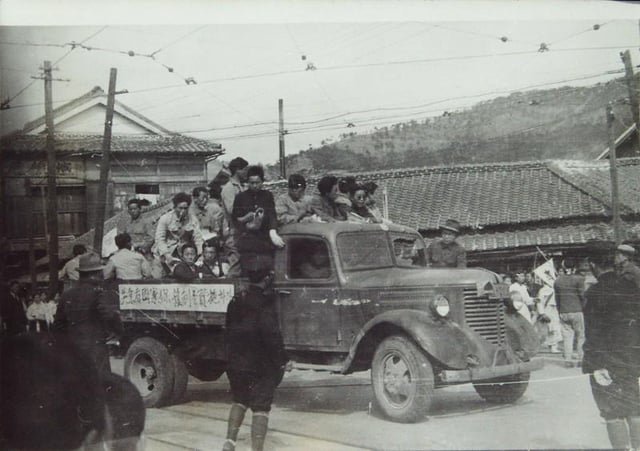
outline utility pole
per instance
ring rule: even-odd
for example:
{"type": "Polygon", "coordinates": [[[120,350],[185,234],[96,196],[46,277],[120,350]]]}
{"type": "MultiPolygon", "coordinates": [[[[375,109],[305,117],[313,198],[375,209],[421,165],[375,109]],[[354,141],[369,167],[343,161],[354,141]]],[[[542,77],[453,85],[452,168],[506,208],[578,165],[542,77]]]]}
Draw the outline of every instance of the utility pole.
{"type": "Polygon", "coordinates": [[[286,173],[285,150],[285,144],[284,137],[286,133],[284,129],[283,108],[283,99],[279,99],[278,103],[279,107],[279,147],[280,169],[280,174],[283,179],[286,179],[286,173]]]}
{"type": "Polygon", "coordinates": [[[621,230],[621,224],[619,208],[618,180],[617,173],[615,138],[613,128],[613,124],[615,117],[613,113],[611,105],[608,105],[606,109],[606,114],[609,150],[610,175],[611,181],[611,197],[614,233],[614,239],[617,246],[622,242],[621,230]]]}
{"type": "Polygon", "coordinates": [[[47,133],[46,138],[47,160],[47,188],[48,192],[47,213],[48,230],[49,236],[48,244],[49,266],[49,298],[52,299],[55,295],[58,289],[58,228],[56,172],[57,167],[55,149],[52,98],[52,69],[50,61],[44,61],[45,101],[45,120],[47,133]]]}
{"type": "Polygon", "coordinates": [[[100,179],[98,188],[96,222],[93,247],[95,252],[102,256],[102,244],[104,229],[105,212],[107,203],[107,191],[108,179],[110,168],[110,154],[113,117],[116,89],[117,68],[110,68],[110,75],[108,92],[106,116],[102,146],[102,159],[100,169],[100,179]]]}
{"type": "MultiPolygon", "coordinates": [[[[629,50],[624,51],[626,52],[621,52],[620,55],[625,67],[625,79],[628,89],[633,121],[636,127],[637,133],[640,133],[640,107],[638,97],[638,91],[629,50]]],[[[634,154],[640,154],[640,150],[637,146],[634,150],[634,154]]]]}
{"type": "Polygon", "coordinates": [[[28,255],[30,279],[33,288],[36,286],[37,278],[35,259],[34,240],[33,201],[31,185],[31,180],[27,177],[24,181],[24,185],[26,196],[25,195],[26,205],[26,210],[27,214],[25,224],[28,240],[28,255]]]}

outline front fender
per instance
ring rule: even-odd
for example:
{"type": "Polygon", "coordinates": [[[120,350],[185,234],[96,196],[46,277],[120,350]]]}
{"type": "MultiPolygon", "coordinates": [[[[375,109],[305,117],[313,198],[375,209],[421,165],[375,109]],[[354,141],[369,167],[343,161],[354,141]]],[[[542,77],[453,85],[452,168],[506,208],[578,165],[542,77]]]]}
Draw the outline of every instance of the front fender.
{"type": "Polygon", "coordinates": [[[537,334],[534,328],[528,320],[518,313],[514,312],[505,314],[506,337],[509,345],[523,360],[528,360],[537,354],[540,342],[537,334]]]}
{"type": "Polygon", "coordinates": [[[355,357],[362,340],[371,333],[375,333],[374,329],[384,325],[391,325],[402,330],[408,335],[426,352],[446,368],[457,369],[463,369],[469,366],[467,356],[473,355],[479,358],[482,363],[492,362],[492,351],[491,346],[472,332],[461,328],[458,324],[446,319],[442,320],[435,319],[424,311],[405,309],[385,312],[377,316],[365,324],[353,341],[344,369],[348,368],[355,357]]]}

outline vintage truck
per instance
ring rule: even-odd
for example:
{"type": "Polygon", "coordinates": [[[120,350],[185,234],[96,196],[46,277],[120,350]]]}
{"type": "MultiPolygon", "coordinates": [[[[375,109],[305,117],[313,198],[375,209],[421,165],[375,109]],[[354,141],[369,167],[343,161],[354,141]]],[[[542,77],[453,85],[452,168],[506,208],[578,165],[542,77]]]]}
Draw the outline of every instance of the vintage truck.
{"type": "MultiPolygon", "coordinates": [[[[516,310],[505,286],[494,273],[483,269],[431,269],[414,264],[411,254],[424,245],[421,236],[410,228],[393,224],[334,223],[330,224],[297,224],[284,227],[279,231],[287,246],[276,252],[274,285],[280,322],[286,348],[296,367],[344,374],[371,369],[371,382],[376,403],[387,418],[400,422],[416,422],[428,413],[435,387],[472,382],[479,396],[491,402],[511,402],[521,397],[527,388],[530,372],[542,367],[542,361],[536,357],[537,341],[533,328],[516,310]]],[[[188,374],[205,381],[215,380],[225,372],[224,329],[226,306],[235,293],[242,289],[243,280],[219,279],[182,285],[171,281],[132,281],[119,283],[120,304],[126,332],[121,341],[125,355],[125,374],[140,390],[147,406],[157,406],[178,402],[186,391],[188,374]]]]}

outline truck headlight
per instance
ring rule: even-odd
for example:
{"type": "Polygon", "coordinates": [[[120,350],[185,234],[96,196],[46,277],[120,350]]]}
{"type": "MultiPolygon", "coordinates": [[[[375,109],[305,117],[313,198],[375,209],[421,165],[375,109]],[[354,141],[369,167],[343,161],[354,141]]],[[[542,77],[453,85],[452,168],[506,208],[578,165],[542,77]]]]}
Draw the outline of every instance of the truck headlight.
{"type": "Polygon", "coordinates": [[[449,301],[445,296],[441,295],[437,295],[435,299],[432,302],[431,306],[433,311],[439,316],[444,318],[449,314],[450,308],[449,301]]]}

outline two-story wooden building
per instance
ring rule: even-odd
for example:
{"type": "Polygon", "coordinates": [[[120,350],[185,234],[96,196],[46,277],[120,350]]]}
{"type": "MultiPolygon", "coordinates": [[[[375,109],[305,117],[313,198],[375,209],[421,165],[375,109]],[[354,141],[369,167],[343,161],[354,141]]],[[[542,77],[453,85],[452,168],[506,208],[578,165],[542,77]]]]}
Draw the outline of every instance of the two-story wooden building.
{"type": "MultiPolygon", "coordinates": [[[[225,152],[219,144],[174,133],[147,118],[116,100],[113,121],[111,148],[111,164],[106,209],[106,218],[126,207],[126,200],[132,197],[147,198],[153,203],[158,199],[164,199],[179,191],[189,191],[197,185],[206,183],[208,162],[225,152]]],[[[102,143],[106,110],[106,95],[101,88],[96,87],[88,93],[54,110],[54,121],[58,210],[58,228],[61,244],[95,227],[102,143]]],[[[45,121],[42,117],[25,125],[22,130],[3,137],[0,143],[2,154],[2,213],[10,254],[25,253],[28,248],[28,229],[24,224],[31,223],[37,258],[45,253],[47,181],[46,131],[45,121]]]]}

